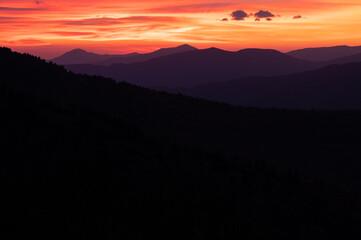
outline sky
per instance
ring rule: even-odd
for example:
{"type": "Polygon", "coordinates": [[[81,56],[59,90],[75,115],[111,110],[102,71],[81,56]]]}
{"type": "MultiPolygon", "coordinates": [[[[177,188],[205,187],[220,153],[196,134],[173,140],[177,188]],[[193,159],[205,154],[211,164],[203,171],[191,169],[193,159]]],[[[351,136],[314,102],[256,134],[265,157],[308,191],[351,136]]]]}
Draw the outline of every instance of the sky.
{"type": "Polygon", "coordinates": [[[187,0],[139,0],[135,1],[123,0],[0,0],[0,46],[6,46],[21,52],[28,52],[46,58],[52,58],[72,49],[79,48],[98,53],[111,53],[148,52],[164,47],[172,47],[183,44],[188,44],[200,48],[216,47],[232,51],[247,48],[271,48],[283,51],[287,51],[300,48],[342,45],[356,46],[361,44],[361,0],[220,0],[216,1],[208,0],[191,1],[187,0]]]}

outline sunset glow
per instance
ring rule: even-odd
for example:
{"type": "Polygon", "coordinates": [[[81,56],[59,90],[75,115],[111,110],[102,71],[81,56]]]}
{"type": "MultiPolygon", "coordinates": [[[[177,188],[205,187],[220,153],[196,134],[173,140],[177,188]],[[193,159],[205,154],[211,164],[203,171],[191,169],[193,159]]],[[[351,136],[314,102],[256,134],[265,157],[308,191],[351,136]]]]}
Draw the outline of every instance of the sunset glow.
{"type": "Polygon", "coordinates": [[[161,47],[169,47],[187,43],[199,48],[204,48],[213,46],[230,50],[252,47],[265,48],[273,48],[283,51],[306,47],[341,45],[361,45],[361,2],[357,0],[346,0],[342,1],[332,0],[239,0],[219,1],[203,0],[199,1],[151,0],[132,1],[114,0],[0,0],[0,45],[7,46],[19,51],[26,51],[47,58],[53,57],[73,48],[80,48],[99,53],[124,53],[136,51],[141,52],[151,51],[161,47]],[[245,12],[247,16],[238,20],[231,14],[237,10],[245,12]],[[271,13],[272,17],[256,17],[260,10],[271,13]]]}

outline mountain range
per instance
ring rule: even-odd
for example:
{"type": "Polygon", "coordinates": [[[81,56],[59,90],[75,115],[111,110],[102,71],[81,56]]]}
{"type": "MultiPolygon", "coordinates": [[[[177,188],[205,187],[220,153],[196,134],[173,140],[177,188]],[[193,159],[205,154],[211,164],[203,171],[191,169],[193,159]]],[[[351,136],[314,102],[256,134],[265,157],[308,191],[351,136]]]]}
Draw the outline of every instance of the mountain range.
{"type": "MultiPolygon", "coordinates": [[[[108,66],[119,63],[126,63],[124,64],[146,61],[158,57],[179,53],[198,49],[187,44],[176,47],[170,48],[162,48],[153,52],[141,54],[137,53],[132,53],[119,55],[113,54],[99,54],[93,53],[80,49],[75,49],[65,53],[58,57],[49,60],[60,65],[79,64],[91,64],[108,66]]],[[[304,60],[311,61],[328,61],[354,55],[361,53],[361,46],[352,47],[343,45],[345,46],[340,46],[316,48],[308,48],[291,51],[286,53],[287,55],[304,60]]]]}
{"type": "MultiPolygon", "coordinates": [[[[360,238],[359,223],[361,219],[360,199],[361,111],[314,111],[248,108],[155,91],[106,78],[69,72],[65,68],[27,54],[18,54],[6,48],[0,48],[0,110],[2,114],[0,121],[0,177],[4,203],[0,220],[5,232],[18,239],[35,237],[39,239],[212,239],[325,239],[360,238]]],[[[318,71],[333,71],[334,75],[346,70],[350,74],[359,74],[359,64],[344,65],[318,71]]]]}
{"type": "Polygon", "coordinates": [[[209,48],[209,49],[189,51],[156,58],[147,61],[130,64],[114,64],[110,66],[102,66],[90,64],[70,65],[66,65],[66,68],[77,73],[85,73],[93,75],[98,75],[112,78],[118,81],[125,81],[134,84],[146,87],[189,87],[207,83],[224,81],[235,78],[258,75],[261,76],[272,76],[300,72],[319,68],[323,64],[300,60],[274,50],[260,49],[246,49],[235,52],[226,51],[215,48],[209,48]]]}
{"type": "MultiPolygon", "coordinates": [[[[341,109],[346,108],[361,109],[357,92],[360,87],[358,81],[357,63],[341,67],[333,66],[361,62],[361,53],[325,61],[311,61],[299,59],[274,50],[260,49],[246,49],[235,52],[226,51],[215,48],[208,49],[185,51],[131,64],[115,64],[107,66],[88,64],[66,65],[66,68],[77,73],[83,73],[108,77],[112,78],[118,81],[123,81],[142,86],[174,93],[179,92],[187,95],[234,104],[258,107],[300,108],[307,109],[341,109]]],[[[322,48],[322,52],[329,50],[331,56],[335,49],[343,48],[345,47],[336,47],[332,48],[322,48]]],[[[349,54],[357,52],[358,48],[347,47],[349,54]]],[[[315,57],[320,49],[315,49],[315,57]]]]}
{"type": "Polygon", "coordinates": [[[60,65],[79,64],[87,64],[106,65],[104,66],[120,63],[124,63],[126,64],[140,62],[163,56],[189,51],[195,50],[197,49],[187,44],[172,48],[163,48],[150,53],[141,54],[137,53],[133,53],[120,55],[102,55],[88,52],[84,50],[80,49],[75,49],[64,54],[58,57],[49,60],[60,65]]]}

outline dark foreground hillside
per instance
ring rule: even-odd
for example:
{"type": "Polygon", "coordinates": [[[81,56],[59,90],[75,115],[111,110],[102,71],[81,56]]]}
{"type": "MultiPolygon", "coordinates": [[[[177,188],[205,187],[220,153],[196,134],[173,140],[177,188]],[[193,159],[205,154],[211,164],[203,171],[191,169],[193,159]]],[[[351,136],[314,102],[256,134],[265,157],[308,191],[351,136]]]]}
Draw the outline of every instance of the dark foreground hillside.
{"type": "Polygon", "coordinates": [[[0,84],[20,92],[24,92],[63,106],[74,106],[105,114],[109,116],[118,118],[136,125],[148,134],[171,139],[187,144],[193,144],[219,151],[260,159],[273,164],[278,168],[283,170],[296,169],[302,174],[337,184],[349,187],[361,187],[361,126],[361,111],[293,111],[236,107],[224,104],[200,100],[180,95],[174,95],[152,91],[125,83],[116,83],[110,79],[73,74],[56,65],[50,64],[30,56],[13,53],[7,49],[1,49],[0,69],[4,77],[0,79],[0,84]]]}
{"type": "Polygon", "coordinates": [[[266,144],[273,148],[273,156],[282,153],[284,158],[292,161],[295,156],[304,157],[301,152],[314,153],[319,158],[325,157],[325,150],[334,149],[327,157],[327,161],[337,161],[337,154],[343,154],[344,164],[357,167],[356,157],[360,144],[358,122],[359,112],[295,112],[238,108],[184,97],[158,93],[124,84],[118,84],[106,79],[71,74],[57,66],[48,64],[31,56],[15,54],[6,49],[1,49],[0,58],[3,77],[0,82],[0,150],[2,154],[0,171],[2,195],[5,202],[1,216],[2,225],[16,238],[85,239],[338,239],[359,234],[358,223],[360,217],[359,192],[356,188],[344,190],[331,184],[300,175],[296,170],[300,163],[286,171],[277,171],[269,162],[272,158],[265,155],[266,144]],[[298,119],[308,121],[304,127],[287,122],[298,119]],[[326,117],[330,122],[324,122],[325,128],[317,128],[326,117]],[[335,127],[335,123],[342,123],[338,129],[329,130],[335,127]],[[309,143],[301,142],[310,136],[309,143]],[[227,146],[230,140],[235,146],[227,146]]]}

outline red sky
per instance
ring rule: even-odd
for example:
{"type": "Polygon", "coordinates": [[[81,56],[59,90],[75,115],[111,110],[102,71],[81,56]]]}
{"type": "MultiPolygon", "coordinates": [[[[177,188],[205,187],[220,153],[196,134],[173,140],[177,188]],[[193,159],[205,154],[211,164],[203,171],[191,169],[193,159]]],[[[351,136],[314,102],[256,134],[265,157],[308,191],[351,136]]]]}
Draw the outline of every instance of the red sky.
{"type": "Polygon", "coordinates": [[[341,45],[361,45],[361,0],[355,0],[222,0],[215,1],[209,0],[192,1],[158,0],[140,0],[136,1],[110,0],[0,0],[0,45],[10,47],[17,51],[28,52],[47,58],[51,58],[71,49],[78,48],[99,53],[125,53],[134,51],[143,52],[151,51],[161,47],[169,47],[187,43],[200,48],[204,48],[212,46],[230,50],[252,47],[265,48],[273,48],[283,51],[306,47],[341,45]],[[242,20],[233,20],[232,12],[240,10],[249,15],[242,20]],[[262,18],[256,22],[255,13],[259,16],[266,16],[271,13],[270,19],[262,18]],[[265,14],[259,14],[260,10],[270,12],[265,14]],[[229,21],[220,21],[226,17],[229,21]]]}

